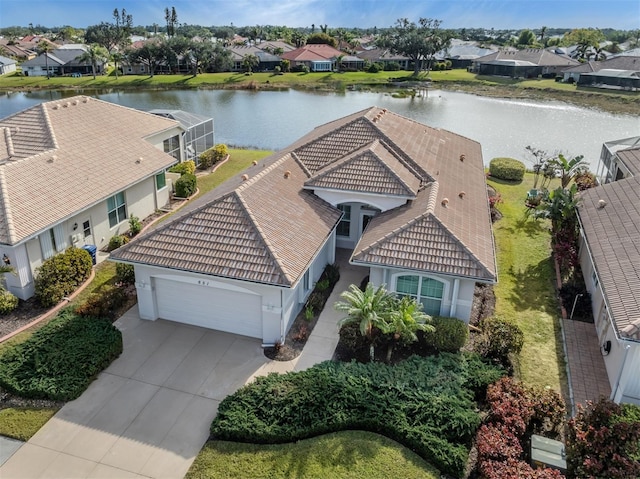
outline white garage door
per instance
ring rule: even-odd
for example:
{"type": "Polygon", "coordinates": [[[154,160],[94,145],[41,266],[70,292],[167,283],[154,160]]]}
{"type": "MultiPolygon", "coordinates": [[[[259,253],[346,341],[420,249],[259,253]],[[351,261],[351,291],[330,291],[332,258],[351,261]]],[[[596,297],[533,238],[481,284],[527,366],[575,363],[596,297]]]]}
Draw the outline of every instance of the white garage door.
{"type": "Polygon", "coordinates": [[[222,331],[258,338],[262,338],[261,303],[261,296],[229,290],[158,278],[154,278],[158,314],[160,318],[222,331]]]}

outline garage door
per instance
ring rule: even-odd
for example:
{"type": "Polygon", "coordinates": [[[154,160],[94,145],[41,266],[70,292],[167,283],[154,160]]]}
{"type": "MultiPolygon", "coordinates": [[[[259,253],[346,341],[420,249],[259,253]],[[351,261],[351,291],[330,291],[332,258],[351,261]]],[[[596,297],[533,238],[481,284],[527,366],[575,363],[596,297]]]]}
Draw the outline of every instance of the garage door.
{"type": "Polygon", "coordinates": [[[158,278],[154,278],[158,314],[160,318],[251,337],[262,338],[261,303],[261,296],[229,290],[158,278]]]}

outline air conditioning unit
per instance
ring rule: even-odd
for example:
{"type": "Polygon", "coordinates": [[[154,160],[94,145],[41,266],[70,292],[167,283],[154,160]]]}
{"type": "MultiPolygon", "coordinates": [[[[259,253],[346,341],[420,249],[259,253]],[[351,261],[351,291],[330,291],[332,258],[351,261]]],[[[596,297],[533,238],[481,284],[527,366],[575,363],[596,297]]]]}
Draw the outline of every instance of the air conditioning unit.
{"type": "Polygon", "coordinates": [[[81,239],[81,235],[79,234],[73,234],[71,237],[71,241],[73,245],[77,245],[80,241],[81,239]]]}

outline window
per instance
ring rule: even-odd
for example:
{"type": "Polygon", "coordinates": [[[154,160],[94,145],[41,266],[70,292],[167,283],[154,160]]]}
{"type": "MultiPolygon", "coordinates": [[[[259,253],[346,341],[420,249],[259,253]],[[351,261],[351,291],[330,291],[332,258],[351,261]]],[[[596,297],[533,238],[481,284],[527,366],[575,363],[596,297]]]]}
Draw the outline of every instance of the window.
{"type": "Polygon", "coordinates": [[[107,199],[107,203],[109,222],[111,228],[126,220],[127,216],[125,200],[124,194],[125,193],[121,192],[107,199]]]}
{"type": "Polygon", "coordinates": [[[156,190],[160,190],[166,187],[166,177],[165,172],[161,172],[163,173],[160,173],[155,176],[156,186],[156,190]]]}
{"type": "Polygon", "coordinates": [[[598,288],[599,284],[598,277],[596,272],[595,269],[594,269],[592,273],[592,282],[594,286],[594,291],[598,288]]]}
{"type": "Polygon", "coordinates": [[[344,214],[340,222],[337,227],[336,232],[338,236],[343,236],[348,237],[350,236],[351,216],[351,206],[344,204],[342,205],[337,205],[337,208],[343,212],[344,214]]]}
{"type": "Polygon", "coordinates": [[[91,228],[90,221],[88,220],[83,222],[83,237],[86,239],[91,236],[91,228]]]}
{"type": "Polygon", "coordinates": [[[440,315],[442,301],[444,290],[444,283],[431,278],[424,277],[416,275],[404,275],[397,277],[395,291],[400,296],[409,296],[414,298],[422,304],[424,312],[430,315],[440,315]]]}

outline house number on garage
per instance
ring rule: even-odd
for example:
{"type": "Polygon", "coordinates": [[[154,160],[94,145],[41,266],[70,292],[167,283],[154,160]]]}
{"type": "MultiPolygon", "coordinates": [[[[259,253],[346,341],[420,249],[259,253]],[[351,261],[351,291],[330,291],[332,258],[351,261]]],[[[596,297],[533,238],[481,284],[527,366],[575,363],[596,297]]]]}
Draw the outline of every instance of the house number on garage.
{"type": "Polygon", "coordinates": [[[202,280],[198,280],[198,284],[200,285],[209,286],[210,282],[208,281],[202,280]]]}

